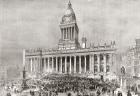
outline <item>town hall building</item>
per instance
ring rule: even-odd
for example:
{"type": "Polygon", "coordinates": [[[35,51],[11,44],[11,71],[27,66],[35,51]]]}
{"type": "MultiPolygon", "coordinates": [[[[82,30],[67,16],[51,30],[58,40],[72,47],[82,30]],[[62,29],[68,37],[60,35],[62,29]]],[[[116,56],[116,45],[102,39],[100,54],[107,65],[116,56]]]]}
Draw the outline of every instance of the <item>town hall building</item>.
{"type": "Polygon", "coordinates": [[[63,16],[59,26],[60,26],[61,37],[60,38],[58,42],[58,46],[57,49],[45,49],[41,48],[33,49],[26,49],[24,52],[24,57],[25,67],[28,74],[28,75],[32,76],[32,75],[52,73],[69,74],[87,74],[100,75],[107,76],[108,74],[116,72],[116,45],[114,41],[111,41],[109,44],[105,43],[101,45],[101,44],[94,46],[96,45],[92,45],[89,47],[87,47],[87,39],[86,37],[82,37],[82,44],[79,43],[79,34],[81,34],[79,31],[79,29],[76,21],[76,17],[70,1],[69,2],[65,13],[63,16]]]}

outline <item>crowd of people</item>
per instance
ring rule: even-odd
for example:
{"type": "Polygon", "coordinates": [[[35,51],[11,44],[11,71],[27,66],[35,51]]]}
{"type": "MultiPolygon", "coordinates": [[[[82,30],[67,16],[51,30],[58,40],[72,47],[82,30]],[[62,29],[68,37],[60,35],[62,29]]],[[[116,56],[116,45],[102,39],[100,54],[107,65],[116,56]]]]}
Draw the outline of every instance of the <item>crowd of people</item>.
{"type": "MultiPolygon", "coordinates": [[[[105,82],[104,80],[100,79],[96,79],[83,77],[70,75],[58,75],[53,74],[51,75],[45,76],[40,79],[31,79],[27,81],[29,88],[30,91],[29,92],[30,96],[60,96],[61,93],[67,93],[69,92],[69,96],[123,96],[121,92],[115,93],[117,86],[114,84],[110,82],[105,82]],[[78,94],[76,95],[70,95],[71,94],[78,94]],[[34,89],[35,90],[30,90],[30,89],[34,89]],[[44,94],[46,95],[41,95],[44,94]],[[36,90],[37,89],[39,90],[36,90]]],[[[15,90],[12,92],[17,92],[14,88],[16,89],[16,85],[12,84],[6,88],[4,89],[9,90],[15,90]]],[[[131,92],[129,90],[127,93],[127,96],[132,96],[131,92]]],[[[10,92],[9,94],[8,92],[6,96],[10,96],[10,92]]],[[[68,94],[66,95],[68,96],[68,94]]]]}
{"type": "Polygon", "coordinates": [[[71,92],[77,93],[78,94],[79,92],[79,96],[81,94],[90,95],[87,93],[91,92],[95,92],[93,93],[97,95],[98,96],[100,96],[102,94],[110,94],[110,96],[113,96],[111,95],[115,89],[113,89],[117,87],[116,86],[110,83],[106,83],[102,80],[89,78],[83,77],[74,76],[68,75],[49,75],[51,76],[46,76],[44,77],[40,80],[36,81],[36,85],[39,86],[40,86],[40,90],[45,91],[47,91],[52,92],[56,94],[61,93],[65,93],[70,91],[71,92]]]}

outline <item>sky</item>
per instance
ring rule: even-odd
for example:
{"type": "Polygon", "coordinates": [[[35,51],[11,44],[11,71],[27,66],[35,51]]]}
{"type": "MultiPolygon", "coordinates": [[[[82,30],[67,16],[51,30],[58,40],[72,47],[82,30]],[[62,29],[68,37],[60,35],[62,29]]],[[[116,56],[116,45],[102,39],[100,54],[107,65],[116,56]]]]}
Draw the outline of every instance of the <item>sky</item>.
{"type": "MultiPolygon", "coordinates": [[[[22,65],[22,50],[30,48],[52,48],[56,47],[60,38],[60,30],[59,26],[61,19],[64,14],[67,7],[68,0],[0,0],[0,64],[5,65],[11,66],[16,65],[22,65]]],[[[77,23],[79,28],[79,40],[81,40],[82,36],[86,36],[88,41],[86,41],[92,43],[105,42],[116,41],[117,47],[119,51],[123,52],[126,48],[135,44],[135,39],[140,37],[140,0],[71,0],[72,6],[74,10],[77,19],[77,23]]]]}

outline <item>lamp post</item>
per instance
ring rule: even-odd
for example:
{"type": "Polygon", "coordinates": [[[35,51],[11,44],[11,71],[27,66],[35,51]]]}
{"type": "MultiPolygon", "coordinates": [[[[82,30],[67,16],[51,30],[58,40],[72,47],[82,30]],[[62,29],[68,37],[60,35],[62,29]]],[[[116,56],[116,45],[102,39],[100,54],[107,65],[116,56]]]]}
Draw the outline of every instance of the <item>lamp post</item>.
{"type": "Polygon", "coordinates": [[[125,86],[123,85],[126,83],[125,80],[125,69],[123,65],[121,68],[121,86],[120,87],[124,89],[125,86]]]}

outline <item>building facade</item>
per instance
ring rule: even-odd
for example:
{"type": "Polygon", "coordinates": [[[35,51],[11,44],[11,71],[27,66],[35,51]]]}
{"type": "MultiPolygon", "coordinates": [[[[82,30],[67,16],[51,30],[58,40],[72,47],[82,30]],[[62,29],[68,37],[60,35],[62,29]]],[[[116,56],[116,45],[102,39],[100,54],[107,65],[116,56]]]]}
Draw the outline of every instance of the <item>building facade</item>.
{"type": "Polygon", "coordinates": [[[51,73],[70,74],[77,74],[90,73],[94,75],[109,75],[107,74],[116,72],[116,58],[115,60],[116,52],[116,46],[115,42],[111,42],[110,44],[103,43],[105,44],[94,46],[96,45],[93,45],[89,47],[86,46],[86,41],[87,41],[86,37],[83,37],[82,40],[82,44],[79,43],[79,31],[78,26],[76,21],[76,17],[73,9],[72,6],[71,2],[69,2],[65,13],[60,23],[61,37],[58,43],[58,48],[56,49],[40,49],[42,48],[36,49],[29,49],[25,50],[24,59],[26,69],[28,74],[32,75],[34,74],[35,75],[39,73],[51,73]]]}
{"type": "Polygon", "coordinates": [[[125,63],[127,71],[131,76],[135,76],[139,77],[140,75],[140,39],[136,39],[135,43],[136,41],[136,43],[134,47],[128,49],[125,56],[126,57],[125,62],[126,60],[126,65],[125,63]]]}

